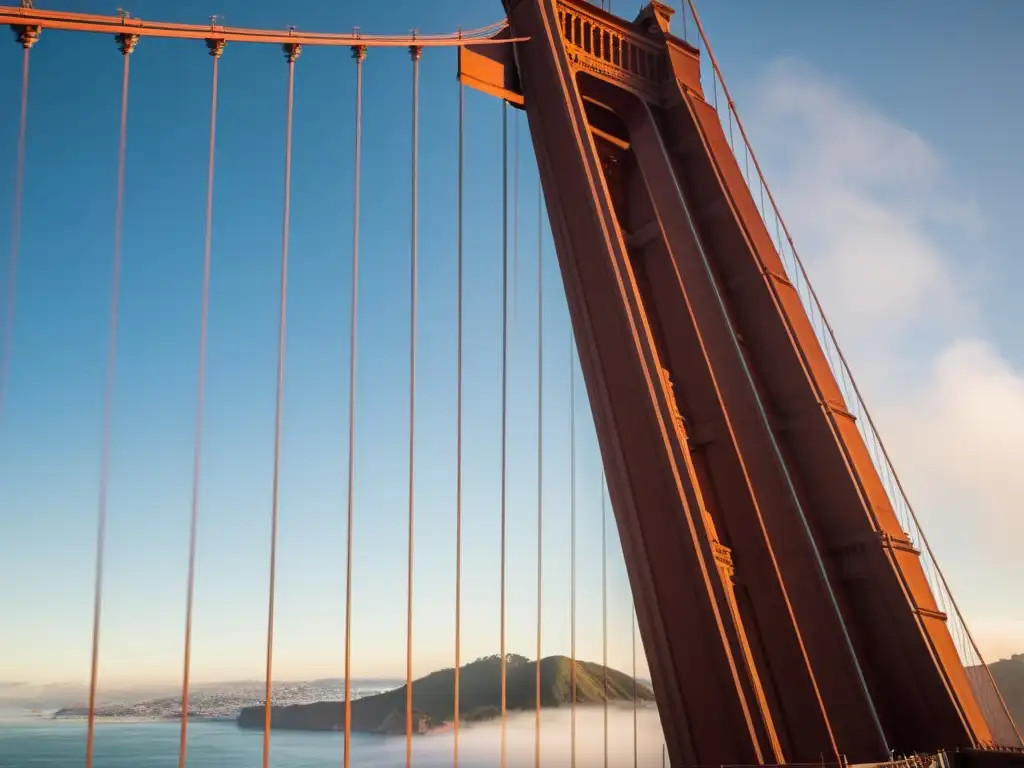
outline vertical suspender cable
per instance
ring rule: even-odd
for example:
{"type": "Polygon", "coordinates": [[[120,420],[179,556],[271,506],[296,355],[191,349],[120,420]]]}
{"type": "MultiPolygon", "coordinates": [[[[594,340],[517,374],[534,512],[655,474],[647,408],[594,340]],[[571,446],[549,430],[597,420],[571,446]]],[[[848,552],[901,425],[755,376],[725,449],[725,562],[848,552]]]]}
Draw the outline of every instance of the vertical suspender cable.
{"type": "Polygon", "coordinates": [[[607,615],[607,536],[605,498],[606,494],[604,473],[602,471],[601,482],[601,529],[602,551],[601,559],[602,585],[602,650],[604,715],[603,726],[603,762],[604,768],[608,767],[608,638],[607,615]]]}
{"type": "Polygon", "coordinates": [[[179,751],[179,768],[185,768],[187,760],[187,739],[191,669],[191,650],[200,480],[201,476],[202,441],[205,394],[207,338],[209,307],[209,294],[211,263],[212,217],[216,126],[218,94],[219,59],[225,47],[225,41],[221,39],[209,39],[206,44],[212,59],[212,77],[206,200],[204,252],[196,411],[194,433],[193,475],[187,580],[186,609],[179,751]]]}
{"type": "Polygon", "coordinates": [[[276,572],[276,557],[279,503],[280,454],[287,310],[287,288],[290,218],[293,108],[294,96],[294,64],[301,51],[301,46],[297,44],[285,44],[283,48],[288,66],[287,84],[284,192],[282,219],[281,270],[280,280],[279,321],[273,462],[270,562],[269,575],[267,634],[265,684],[264,721],[262,760],[263,768],[269,768],[269,761],[272,708],[272,685],[276,572]]]}
{"type": "Polygon", "coordinates": [[[576,438],[575,417],[575,368],[573,335],[570,330],[569,360],[570,464],[570,615],[571,684],[572,689],[571,702],[570,746],[571,750],[570,761],[571,768],[576,767],[577,684],[576,631],[576,459],[575,442],[576,438]]]}
{"type": "Polygon", "coordinates": [[[355,45],[351,49],[356,65],[356,75],[353,202],[353,230],[350,315],[348,430],[346,569],[345,646],[344,676],[345,680],[344,707],[344,768],[351,768],[351,703],[352,697],[351,674],[352,618],[352,604],[354,511],[356,383],[357,379],[358,299],[360,228],[363,64],[367,51],[366,45],[355,45]]]}
{"type": "Polygon", "coordinates": [[[406,731],[405,764],[408,768],[412,763],[413,696],[412,685],[414,526],[415,414],[416,370],[417,290],[418,255],[418,157],[419,135],[419,64],[422,54],[422,46],[413,45],[409,47],[413,71],[412,121],[411,239],[410,278],[410,378],[409,407],[409,488],[407,590],[406,686],[406,731]]]}
{"type": "Polygon", "coordinates": [[[631,623],[632,659],[632,676],[633,680],[632,687],[633,711],[633,758],[634,768],[638,768],[638,724],[637,693],[638,689],[636,665],[636,613],[634,604],[632,612],[631,623]]]}
{"type": "Polygon", "coordinates": [[[112,414],[116,367],[123,223],[130,57],[138,39],[137,35],[122,34],[115,37],[122,55],[123,65],[114,238],[110,321],[104,402],[96,548],[93,625],[86,747],[86,768],[92,768],[94,747],[96,702],[102,599],[104,551],[107,517],[112,414]]]}
{"type": "Polygon", "coordinates": [[[513,245],[512,268],[512,300],[513,318],[517,318],[518,302],[519,244],[520,225],[519,220],[519,142],[520,117],[517,111],[513,116],[513,175],[512,204],[513,210],[512,217],[513,245]]]}
{"type": "Polygon", "coordinates": [[[500,746],[500,767],[505,768],[507,757],[507,670],[506,647],[506,529],[507,495],[507,417],[508,385],[508,102],[504,100],[502,119],[502,194],[503,200],[502,223],[502,350],[501,439],[501,489],[500,512],[500,684],[501,691],[500,718],[501,739],[500,746]]]}
{"type": "Polygon", "coordinates": [[[22,212],[22,202],[27,135],[27,120],[30,50],[38,36],[38,27],[18,27],[19,42],[23,45],[23,55],[20,110],[15,179],[8,272],[6,309],[3,320],[4,324],[2,343],[4,347],[0,351],[0,423],[2,423],[7,382],[13,349],[13,335],[22,212]]]}
{"type": "Polygon", "coordinates": [[[459,85],[458,130],[457,264],[457,409],[456,464],[456,540],[455,633],[454,696],[453,768],[459,768],[460,675],[461,653],[461,594],[462,560],[462,465],[463,455],[462,444],[463,422],[463,315],[464,310],[463,259],[464,234],[463,230],[464,200],[464,116],[465,86],[459,85]]]}
{"type": "Polygon", "coordinates": [[[537,650],[535,716],[535,767],[539,768],[541,760],[540,738],[541,734],[541,670],[542,648],[542,594],[543,520],[543,297],[542,192],[538,181],[537,254],[537,354],[538,378],[537,382],[538,404],[537,428],[538,432],[537,467],[538,478],[537,485],[537,650]]]}

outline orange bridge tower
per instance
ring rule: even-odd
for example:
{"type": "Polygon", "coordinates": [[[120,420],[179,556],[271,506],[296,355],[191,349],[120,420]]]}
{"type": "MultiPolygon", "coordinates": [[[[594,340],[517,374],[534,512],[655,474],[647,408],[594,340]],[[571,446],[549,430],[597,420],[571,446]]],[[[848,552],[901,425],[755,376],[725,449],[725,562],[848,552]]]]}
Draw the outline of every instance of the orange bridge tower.
{"type": "Polygon", "coordinates": [[[986,716],[923,571],[919,553],[902,527],[803,305],[756,205],[719,118],[702,90],[699,51],[671,32],[672,8],[651,1],[630,24],[582,0],[504,0],[513,35],[529,39],[514,46],[461,51],[462,81],[505,98],[526,111],[638,617],[673,765],[771,764],[828,760],[882,761],[895,754],[992,745],[999,730],[1020,741],[1007,715],[986,716]]]}

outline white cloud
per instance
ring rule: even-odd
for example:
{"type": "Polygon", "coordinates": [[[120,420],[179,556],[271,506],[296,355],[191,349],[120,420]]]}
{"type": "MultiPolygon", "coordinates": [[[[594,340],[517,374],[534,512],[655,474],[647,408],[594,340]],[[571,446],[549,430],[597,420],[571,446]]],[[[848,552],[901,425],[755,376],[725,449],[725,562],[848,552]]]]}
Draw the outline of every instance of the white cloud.
{"type": "Polygon", "coordinates": [[[919,517],[984,653],[995,658],[1024,650],[1024,603],[1016,598],[1024,578],[1024,558],[1019,555],[1024,529],[1024,377],[984,335],[984,300],[974,292],[978,267],[969,246],[977,242],[985,223],[975,207],[957,190],[937,152],[921,135],[895,122],[805,67],[786,61],[771,67],[748,106],[754,143],[790,229],[919,517]]]}

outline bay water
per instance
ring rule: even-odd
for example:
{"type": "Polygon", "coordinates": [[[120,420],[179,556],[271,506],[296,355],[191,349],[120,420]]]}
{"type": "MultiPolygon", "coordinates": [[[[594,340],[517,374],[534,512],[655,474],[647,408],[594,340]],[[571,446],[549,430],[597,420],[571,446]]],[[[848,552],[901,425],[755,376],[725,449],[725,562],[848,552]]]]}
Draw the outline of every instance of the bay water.
{"type": "MultiPolygon", "coordinates": [[[[0,768],[76,768],[85,764],[85,722],[54,720],[37,716],[0,718],[0,768]]],[[[177,768],[180,725],[175,722],[109,722],[96,725],[94,768],[177,768]]],[[[262,757],[262,732],[238,728],[233,722],[194,722],[189,724],[188,768],[260,768],[262,757]]],[[[608,767],[633,768],[635,742],[637,766],[662,766],[663,740],[656,710],[648,709],[638,711],[635,730],[632,708],[611,707],[608,719],[608,767]]],[[[270,764],[276,768],[332,768],[342,765],[344,746],[342,733],[273,731],[270,764]]],[[[465,768],[489,768],[500,764],[501,731],[497,722],[464,727],[460,732],[460,767],[465,768]]],[[[352,734],[352,765],[357,767],[402,768],[405,764],[405,737],[352,734]]],[[[565,708],[542,712],[541,729],[542,765],[546,768],[570,766],[571,742],[571,712],[565,708]]],[[[577,711],[576,766],[603,768],[605,732],[603,707],[581,708],[577,711]]],[[[507,723],[507,766],[533,766],[536,724],[533,712],[512,714],[507,723]]],[[[439,768],[453,765],[453,733],[443,730],[413,739],[413,765],[417,768],[439,768]]]]}

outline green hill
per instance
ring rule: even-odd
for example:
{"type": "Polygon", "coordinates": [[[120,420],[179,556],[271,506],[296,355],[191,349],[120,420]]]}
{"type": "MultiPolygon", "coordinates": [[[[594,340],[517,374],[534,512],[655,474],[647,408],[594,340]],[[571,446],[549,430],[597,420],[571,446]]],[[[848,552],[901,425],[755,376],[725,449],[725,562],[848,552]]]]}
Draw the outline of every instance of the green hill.
{"type": "MultiPolygon", "coordinates": [[[[462,667],[460,674],[460,719],[468,721],[489,719],[499,715],[501,699],[499,655],[480,659],[462,667]]],[[[607,674],[607,700],[612,701],[633,701],[634,695],[638,701],[654,701],[651,688],[618,671],[590,662],[576,661],[576,700],[581,704],[605,701],[605,674],[607,674]]],[[[432,673],[413,682],[414,730],[422,732],[452,720],[454,716],[454,669],[450,668],[432,673]]],[[[406,686],[394,690],[352,701],[352,731],[368,733],[405,733],[406,686]]],[[[344,702],[332,701],[272,708],[272,728],[303,730],[342,730],[344,723],[344,702]]],[[[516,655],[508,655],[506,670],[506,703],[509,710],[531,710],[535,707],[537,663],[516,655]]],[[[553,656],[540,660],[542,707],[557,707],[570,705],[572,688],[572,661],[564,656],[553,656]]],[[[242,709],[237,723],[242,728],[264,729],[264,707],[256,706],[242,709]]]]}
{"type": "Polygon", "coordinates": [[[989,664],[990,671],[1009,710],[1013,719],[1019,728],[1024,728],[1024,654],[1018,654],[1005,659],[989,664]]]}

